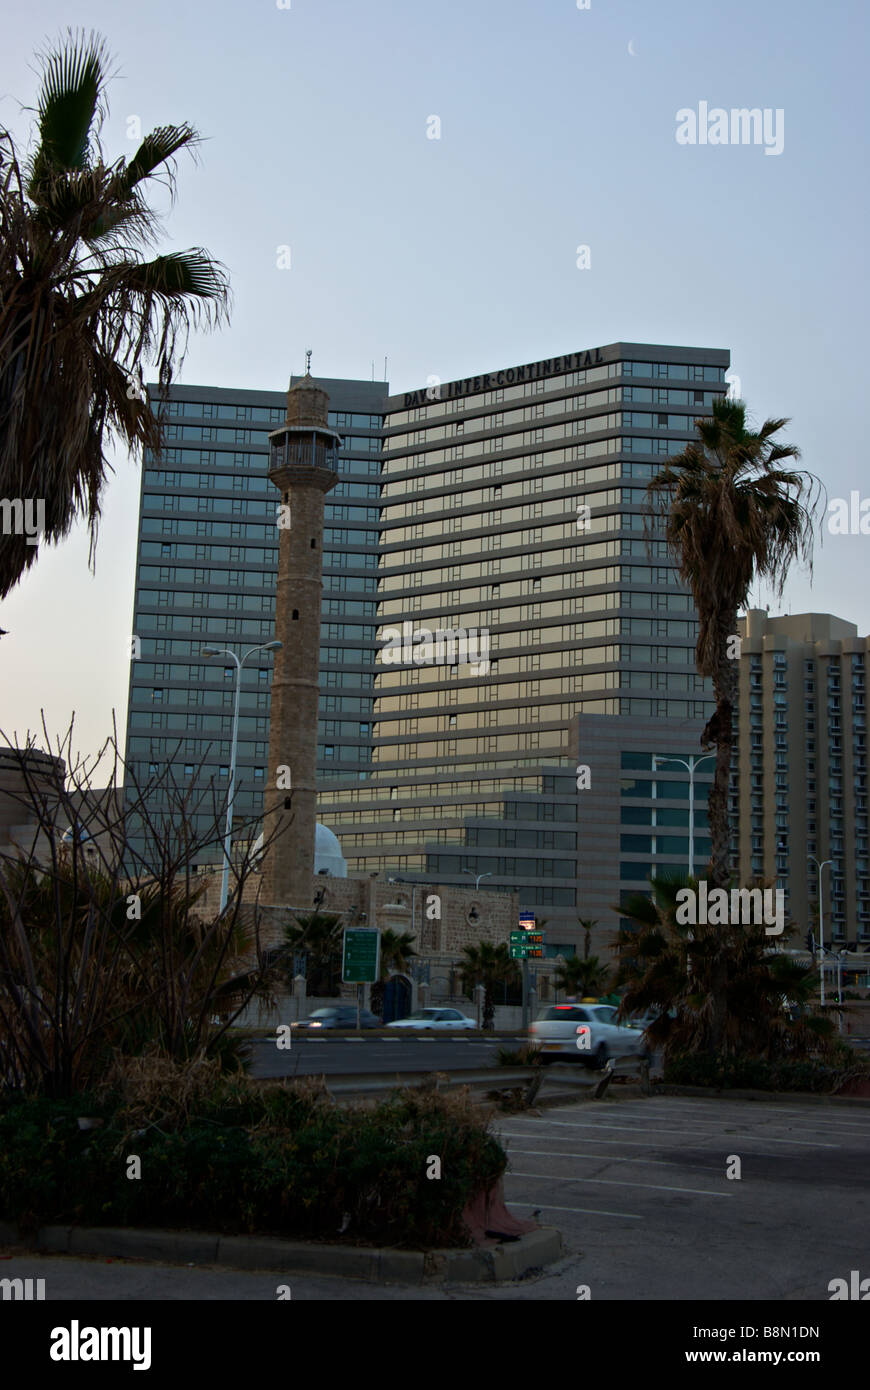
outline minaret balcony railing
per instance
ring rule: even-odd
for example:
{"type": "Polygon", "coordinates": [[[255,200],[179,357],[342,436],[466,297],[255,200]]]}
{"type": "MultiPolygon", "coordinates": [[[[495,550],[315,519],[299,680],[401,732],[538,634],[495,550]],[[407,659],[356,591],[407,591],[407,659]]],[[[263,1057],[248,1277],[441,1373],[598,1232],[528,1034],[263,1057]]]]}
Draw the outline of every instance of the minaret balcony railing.
{"type": "Polygon", "coordinates": [[[288,466],[316,467],[337,470],[338,451],[332,440],[323,437],[314,432],[306,434],[284,435],[270,444],[270,471],[288,466]]]}

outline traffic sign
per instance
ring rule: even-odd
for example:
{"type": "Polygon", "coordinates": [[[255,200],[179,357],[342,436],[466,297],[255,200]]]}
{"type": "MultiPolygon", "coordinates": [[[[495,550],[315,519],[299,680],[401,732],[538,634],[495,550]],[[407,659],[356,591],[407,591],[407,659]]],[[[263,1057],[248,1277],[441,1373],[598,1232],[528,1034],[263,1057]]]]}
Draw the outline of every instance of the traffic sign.
{"type": "Polygon", "coordinates": [[[346,928],[343,935],[342,980],[347,983],[377,983],[379,973],[380,933],[377,928],[346,928]]]}
{"type": "Polygon", "coordinates": [[[511,958],[517,959],[544,958],[545,933],[541,931],[524,931],[520,933],[511,933],[510,950],[511,958]]]}

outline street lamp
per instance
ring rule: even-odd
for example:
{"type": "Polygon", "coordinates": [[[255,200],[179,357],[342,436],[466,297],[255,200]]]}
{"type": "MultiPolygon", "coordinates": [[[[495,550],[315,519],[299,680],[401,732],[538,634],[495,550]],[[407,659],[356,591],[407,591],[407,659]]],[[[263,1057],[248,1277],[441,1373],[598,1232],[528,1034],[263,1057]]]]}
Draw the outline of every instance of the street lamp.
{"type": "Polygon", "coordinates": [[[652,762],[652,771],[655,772],[659,762],[675,761],[686,767],[689,773],[689,878],[694,877],[694,776],[695,768],[698,764],[706,759],[718,757],[715,752],[701,755],[690,755],[688,760],[668,755],[653,755],[652,762]]]}
{"type": "Polygon", "coordinates": [[[465,869],[467,870],[461,871],[475,877],[475,888],[478,892],[480,882],[482,878],[493,876],[493,872],[492,871],[474,876],[474,871],[465,869]]]}
{"type": "Polygon", "coordinates": [[[822,872],[824,867],[832,865],[832,860],[819,862],[814,856],[810,855],[808,859],[817,865],[819,885],[818,893],[819,899],[819,926],[820,970],[820,1003],[824,1007],[825,999],[824,956],[823,921],[822,872]]]}
{"type": "Polygon", "coordinates": [[[224,843],[224,861],[222,873],[219,915],[223,915],[228,899],[228,886],[235,775],[240,695],[241,671],[248,657],[259,651],[277,651],[284,645],[278,640],[250,648],[241,659],[231,649],[220,649],[208,646],[201,649],[204,657],[230,656],[236,667],[233,726],[231,740],[231,757],[229,773],[229,784],[224,843]]]}
{"type": "MultiPolygon", "coordinates": [[[[416,934],[416,894],[418,886],[416,882],[403,879],[404,878],[392,878],[388,882],[405,884],[409,883],[412,888],[411,919],[411,926],[412,936],[416,934]]],[[[421,949],[424,947],[423,937],[424,926],[423,909],[423,904],[421,899],[421,918],[419,942],[421,949]]]]}

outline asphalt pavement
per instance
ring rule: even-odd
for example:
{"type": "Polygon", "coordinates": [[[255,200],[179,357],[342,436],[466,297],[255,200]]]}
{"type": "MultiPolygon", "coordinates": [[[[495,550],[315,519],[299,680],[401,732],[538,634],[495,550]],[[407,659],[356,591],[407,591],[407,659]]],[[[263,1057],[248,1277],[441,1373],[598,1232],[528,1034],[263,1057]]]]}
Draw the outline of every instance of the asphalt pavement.
{"type": "Polygon", "coordinates": [[[257,1040],[254,1046],[251,1074],[256,1077],[287,1077],[336,1073],[390,1073],[396,1071],[468,1071],[495,1064],[499,1047],[515,1049],[526,1044],[528,1040],[521,1036],[488,1040],[466,1036],[414,1038],[363,1037],[352,1037],[292,1040],[290,1049],[279,1049],[274,1038],[257,1040]]]}

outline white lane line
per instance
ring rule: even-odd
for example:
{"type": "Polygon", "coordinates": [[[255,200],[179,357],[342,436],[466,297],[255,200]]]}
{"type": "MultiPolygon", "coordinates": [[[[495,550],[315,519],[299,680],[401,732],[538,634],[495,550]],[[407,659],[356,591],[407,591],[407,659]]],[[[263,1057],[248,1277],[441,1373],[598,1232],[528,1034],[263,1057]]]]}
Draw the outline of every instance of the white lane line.
{"type": "MultiPolygon", "coordinates": [[[[548,1204],[540,1208],[541,1214],[545,1216],[546,1212],[555,1211],[589,1214],[627,1219],[645,1220],[643,1215],[620,1212],[615,1212],[598,1209],[593,1209],[559,1206],[548,1204]]],[[[527,1208],[531,1210],[539,1210],[536,1203],[519,1202],[511,1198],[511,1208],[527,1208]]]]}
{"type": "MultiPolygon", "coordinates": [[[[778,1116],[801,1119],[808,1121],[815,1117],[818,1124],[826,1129],[833,1125],[857,1129],[866,1132],[870,1132],[870,1116],[865,1120],[841,1117],[833,1118],[834,1112],[826,1111],[824,1121],[816,1108],[809,1105],[804,1108],[783,1108],[777,1105],[766,1105],[762,1102],[752,1102],[753,1114],[764,1116],[775,1120],[778,1116]]],[[[739,1101],[728,1101],[724,1100],[714,1102],[724,1117],[731,1118],[736,1114],[745,1115],[745,1101],[742,1107],[739,1101]],[[725,1104],[730,1108],[724,1113],[725,1104]]],[[[678,1103],[667,1097],[669,1110],[677,1110],[678,1115],[687,1112],[677,1108],[678,1103]]],[[[713,1101],[702,1098],[703,1103],[708,1108],[706,1113],[710,1115],[713,1101]]],[[[692,1108],[690,1102],[678,1102],[688,1109],[692,1108]]],[[[631,1114],[638,1113],[633,1109],[631,1114]]]]}
{"type": "Polygon", "coordinates": [[[557,1176],[545,1173],[528,1173],[509,1170],[505,1173],[505,1178],[512,1177],[533,1178],[550,1182],[573,1182],[586,1185],[611,1185],[658,1191],[682,1193],[730,1198],[733,1194],[729,1192],[720,1192],[711,1190],[632,1182],[628,1181],[557,1176]]]}
{"type": "MultiPolygon", "coordinates": [[[[744,1134],[726,1136],[729,1142],[752,1140],[757,1137],[765,1142],[773,1142],[805,1147],[837,1149],[843,1146],[839,1144],[781,1139],[768,1135],[755,1135],[752,1131],[744,1134]]],[[[606,1129],[626,1130],[630,1132],[640,1132],[640,1126],[629,1126],[611,1125],[604,1122],[573,1122],[548,1120],[547,1124],[553,1124],[573,1129],[593,1129],[598,1131],[606,1129]]],[[[718,1133],[696,1133],[675,1129],[652,1127],[645,1131],[650,1134],[660,1133],[675,1134],[684,1139],[707,1139],[711,1142],[718,1142],[723,1136],[718,1133]]],[[[642,1143],[642,1141],[613,1140],[612,1142],[629,1145],[642,1143]]],[[[650,1140],[643,1141],[643,1147],[654,1147],[650,1140]]]]}
{"type": "Polygon", "coordinates": [[[684,1171],[691,1170],[714,1174],[718,1171],[713,1165],[697,1165],[668,1160],[655,1160],[644,1157],[619,1156],[578,1152],[562,1152],[519,1149],[510,1147],[508,1151],[509,1155],[522,1154],[551,1157],[568,1157],[610,1162],[619,1162],[637,1165],[672,1166],[684,1171]]]}
{"type": "MultiPolygon", "coordinates": [[[[510,1147],[508,1153],[536,1152],[555,1157],[591,1157],[606,1161],[634,1163],[638,1164],[645,1163],[695,1169],[699,1171],[717,1171],[713,1165],[696,1165],[673,1160],[655,1160],[651,1158],[600,1154],[596,1155],[573,1151],[529,1151],[510,1147]]],[[[776,1153],[769,1153],[762,1150],[746,1149],[746,1155],[753,1158],[757,1157],[775,1159],[782,1156],[776,1153]]],[[[633,1141],[613,1140],[604,1140],[615,1145],[628,1146],[635,1146],[633,1141]]],[[[512,1137],[529,1138],[529,1134],[508,1135],[504,1132],[500,1132],[498,1138],[512,1137]]],[[[562,1136],[548,1136],[550,1142],[562,1141],[562,1136]]],[[[714,1158],[719,1156],[712,1150],[709,1157],[714,1158]]],[[[743,1140],[740,1136],[728,1136],[729,1140],[736,1138],[743,1140]]],[[[566,1137],[564,1142],[570,1142],[566,1137]]]]}

